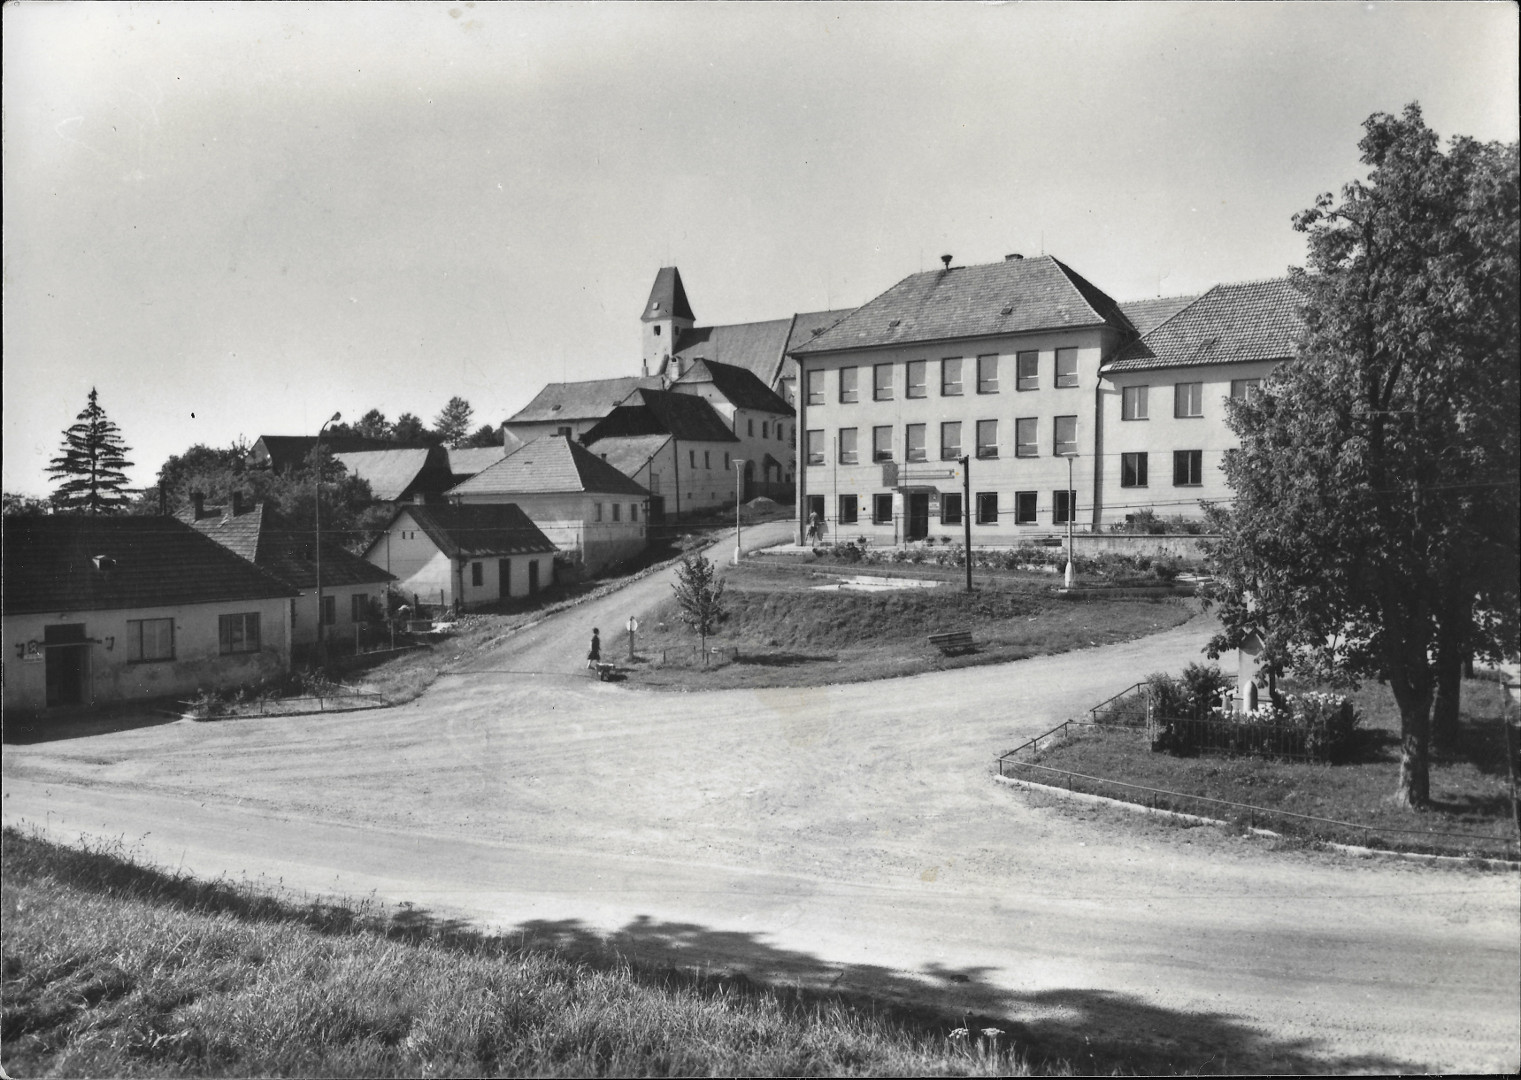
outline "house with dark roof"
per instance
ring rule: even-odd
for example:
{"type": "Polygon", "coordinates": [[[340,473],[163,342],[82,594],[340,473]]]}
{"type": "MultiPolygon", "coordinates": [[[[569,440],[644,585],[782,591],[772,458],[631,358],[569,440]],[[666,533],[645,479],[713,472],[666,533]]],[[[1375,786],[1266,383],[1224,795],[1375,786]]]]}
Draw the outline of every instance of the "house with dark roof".
{"type": "Polygon", "coordinates": [[[450,451],[442,446],[403,447],[394,445],[388,447],[349,451],[336,449],[332,457],[345,466],[349,474],[363,479],[369,483],[374,499],[379,502],[423,502],[440,501],[443,493],[456,483],[450,461],[450,451]]]}
{"type": "Polygon", "coordinates": [[[637,556],[648,544],[646,528],[650,492],[569,435],[551,435],[529,443],[447,492],[450,501],[464,506],[516,504],[555,545],[591,571],[637,556]]]}
{"type": "Polygon", "coordinates": [[[505,503],[402,506],[366,550],[364,560],[374,568],[398,579],[396,588],[420,602],[448,609],[470,609],[512,598],[531,596],[552,582],[556,546],[517,505],[505,503]]]}
{"type": "Polygon", "coordinates": [[[882,543],[962,537],[970,516],[973,544],[1014,544],[1035,528],[1061,528],[1087,510],[1073,492],[1094,489],[1095,397],[1101,364],[1139,334],[1117,302],[1056,258],[1010,256],[1000,263],[952,266],[908,276],[791,352],[800,367],[799,419],[804,443],[798,506],[800,541],[811,517],[823,524],[826,537],[864,535],[882,543]],[[962,458],[969,459],[970,491],[964,493],[962,458]]]}
{"type": "Polygon", "coordinates": [[[658,375],[555,383],[548,383],[527,405],[505,421],[502,428],[505,443],[521,446],[548,435],[577,437],[604,418],[617,406],[625,402],[639,389],[664,389],[665,383],[658,375]]]}
{"type": "MultiPolygon", "coordinates": [[[[317,444],[317,435],[284,436],[261,435],[252,446],[245,460],[248,467],[266,469],[282,474],[292,469],[304,467],[317,444]]],[[[404,448],[409,449],[425,449],[429,443],[400,443],[390,440],[360,436],[328,434],[321,438],[322,445],[331,453],[346,453],[404,448]]]]}
{"type": "Polygon", "coordinates": [[[1226,422],[1226,402],[1253,394],[1276,365],[1292,357],[1304,327],[1299,311],[1300,297],[1289,278],[1216,285],[1152,327],[1101,365],[1098,386],[1099,469],[1094,490],[1095,525],[1121,522],[1147,509],[1158,515],[1198,516],[1200,503],[1228,498],[1230,493],[1222,467],[1225,452],[1239,444],[1226,422]]]}
{"type": "Polygon", "coordinates": [[[4,705],[7,710],[82,705],[193,694],[199,689],[218,689],[259,682],[289,672],[291,660],[290,602],[297,590],[183,522],[169,517],[51,515],[7,518],[3,532],[3,603],[4,705]]]}
{"type": "Polygon", "coordinates": [[[744,461],[742,499],[746,501],[760,494],[780,502],[791,502],[795,460],[793,445],[795,410],[748,368],[700,358],[692,360],[671,388],[675,392],[700,396],[713,407],[740,444],[731,451],[736,459],[744,461]]]}
{"type": "Polygon", "coordinates": [[[238,492],[226,507],[207,507],[199,501],[181,516],[188,525],[259,567],[295,591],[290,603],[292,645],[298,651],[316,646],[319,630],[317,587],[320,575],[322,589],[320,626],[330,645],[340,648],[355,641],[362,628],[384,619],[386,586],[393,580],[390,574],[325,538],[318,561],[313,522],[292,522],[269,506],[246,501],[238,492]]]}

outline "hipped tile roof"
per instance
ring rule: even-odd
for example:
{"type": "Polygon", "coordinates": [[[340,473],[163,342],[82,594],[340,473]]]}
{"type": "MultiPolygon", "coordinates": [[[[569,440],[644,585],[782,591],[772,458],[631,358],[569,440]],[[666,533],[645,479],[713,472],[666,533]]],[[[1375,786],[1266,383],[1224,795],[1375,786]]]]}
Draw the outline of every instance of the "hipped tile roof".
{"type": "Polygon", "coordinates": [[[595,444],[589,447],[592,453],[602,459],[628,477],[634,477],[672,440],[669,434],[649,434],[647,435],[609,436],[598,439],[595,444]]]}
{"type": "MultiPolygon", "coordinates": [[[[510,450],[505,446],[498,445],[482,448],[450,448],[446,450],[449,470],[457,482],[474,475],[505,457],[510,450]]],[[[522,444],[518,440],[513,448],[522,444]]]]}
{"type": "MultiPolygon", "coordinates": [[[[225,511],[194,518],[191,510],[185,520],[200,532],[294,588],[304,590],[316,587],[318,579],[315,551],[315,524],[296,524],[266,505],[257,505],[246,512],[235,515],[225,511]]],[[[323,588],[384,583],[395,579],[391,575],[326,538],[322,542],[321,576],[323,588]]]]}
{"type": "Polygon", "coordinates": [[[451,490],[449,495],[512,495],[580,492],[648,496],[646,490],[577,442],[556,434],[535,440],[451,490]]]}
{"type": "Polygon", "coordinates": [[[1101,369],[1105,373],[1247,361],[1283,360],[1293,355],[1304,324],[1298,310],[1303,299],[1288,278],[1217,285],[1140,339],[1125,347],[1101,369]]]}
{"type": "Polygon", "coordinates": [[[678,388],[682,386],[709,383],[735,407],[789,416],[795,411],[754,374],[750,369],[712,360],[698,360],[672,385],[678,388]]]}
{"type": "MultiPolygon", "coordinates": [[[[303,466],[318,441],[315,435],[286,436],[261,435],[251,449],[248,460],[251,465],[269,467],[278,472],[286,472],[289,468],[303,466]]],[[[399,443],[394,441],[360,436],[324,435],[321,442],[330,453],[346,453],[371,450],[426,448],[426,443],[399,443]]]]}
{"type": "Polygon", "coordinates": [[[737,438],[708,401],[700,396],[672,391],[639,390],[631,401],[616,408],[603,420],[588,430],[581,439],[588,446],[609,435],[644,435],[665,434],[687,441],[722,442],[738,442],[737,438]]]}
{"type": "Polygon", "coordinates": [[[395,448],[335,453],[334,457],[344,465],[350,474],[368,481],[375,500],[386,502],[400,501],[416,494],[440,494],[454,483],[447,452],[442,446],[424,448],[395,448]]]}
{"type": "Polygon", "coordinates": [[[1136,332],[1115,301],[1055,257],[1043,256],[981,265],[948,268],[911,275],[841,320],[838,324],[792,350],[794,355],[804,356],[843,350],[992,336],[1031,331],[1107,326],[1128,334],[1136,332]]]}
{"type": "Polygon", "coordinates": [[[410,515],[446,556],[453,558],[505,556],[551,552],[558,549],[516,504],[490,504],[411,506],[400,508],[392,522],[404,514],[410,515]]]}
{"type": "Polygon", "coordinates": [[[3,613],[8,614],[128,609],[291,597],[295,590],[183,522],[171,517],[48,516],[7,518],[3,531],[3,613]]]}
{"type": "Polygon", "coordinates": [[[1198,295],[1148,298],[1137,300],[1120,302],[1121,309],[1140,334],[1144,335],[1198,299],[1198,295]]]}
{"type": "Polygon", "coordinates": [[[522,409],[507,420],[506,424],[549,422],[568,423],[579,420],[595,420],[604,417],[616,406],[622,403],[640,388],[660,389],[663,383],[658,376],[649,376],[553,383],[548,384],[522,409]]]}

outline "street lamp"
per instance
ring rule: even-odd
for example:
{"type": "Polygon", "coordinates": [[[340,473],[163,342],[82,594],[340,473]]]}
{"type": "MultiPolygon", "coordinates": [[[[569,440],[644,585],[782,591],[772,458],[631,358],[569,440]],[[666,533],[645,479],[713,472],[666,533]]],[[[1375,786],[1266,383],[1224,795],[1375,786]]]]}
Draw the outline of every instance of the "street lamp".
{"type": "Polygon", "coordinates": [[[1076,454],[1067,455],[1069,474],[1069,482],[1066,495],[1067,507],[1067,561],[1064,580],[1064,588],[1071,590],[1074,586],[1075,578],[1073,559],[1073,523],[1075,515],[1075,491],[1073,487],[1073,461],[1076,454]]]}
{"type": "Polygon", "coordinates": [[[740,459],[733,459],[736,476],[736,544],[734,556],[734,562],[737,566],[742,559],[741,534],[741,513],[743,489],[743,468],[746,460],[740,459]]]}
{"type": "Polygon", "coordinates": [[[321,521],[320,508],[322,463],[320,453],[321,438],[329,425],[341,420],[341,412],[335,412],[331,418],[320,427],[313,452],[314,484],[314,503],[316,590],[317,665],[319,670],[326,671],[326,659],[323,590],[321,566],[321,521]]]}

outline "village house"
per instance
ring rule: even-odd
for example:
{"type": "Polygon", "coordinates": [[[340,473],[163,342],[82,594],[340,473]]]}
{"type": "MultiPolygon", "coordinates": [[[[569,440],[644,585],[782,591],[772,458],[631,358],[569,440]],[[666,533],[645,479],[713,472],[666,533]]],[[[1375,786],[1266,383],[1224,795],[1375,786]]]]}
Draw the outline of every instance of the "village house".
{"type": "Polygon", "coordinates": [[[47,515],[7,518],[3,534],[3,610],[4,706],[7,710],[82,705],[174,696],[261,682],[291,670],[290,602],[296,590],[179,520],[169,517],[47,515]]]}
{"type": "MultiPolygon", "coordinates": [[[[318,442],[318,437],[314,435],[285,436],[261,435],[249,450],[244,462],[249,468],[266,469],[281,474],[305,467],[318,442]]],[[[399,444],[390,440],[361,436],[328,434],[321,438],[322,445],[329,453],[344,453],[399,448],[426,448],[424,444],[399,444]]]]}
{"type": "MultiPolygon", "coordinates": [[[[304,654],[315,650],[319,632],[317,586],[319,578],[313,522],[294,524],[268,505],[250,503],[235,491],[228,507],[206,508],[198,495],[183,519],[194,528],[292,588],[296,594],[290,601],[292,649],[304,654]]],[[[393,579],[390,574],[329,540],[321,544],[320,577],[322,585],[321,631],[330,647],[358,646],[361,628],[384,621],[386,587],[393,579]]]]}
{"type": "Polygon", "coordinates": [[[650,492],[570,436],[552,435],[530,442],[447,493],[451,501],[464,505],[516,504],[553,543],[590,572],[638,556],[648,544],[646,525],[650,492]]]}
{"type": "MultiPolygon", "coordinates": [[[[1145,503],[1197,518],[1200,498],[1223,490],[1219,453],[1232,440],[1220,406],[1203,407],[1207,396],[1260,377],[1295,311],[1290,293],[1278,287],[1220,287],[1200,297],[1147,300],[1126,308],[1054,257],[1014,257],[986,265],[944,268],[910,276],[793,351],[803,384],[798,405],[806,461],[797,499],[800,542],[812,515],[822,524],[826,539],[866,537],[876,543],[962,538],[969,516],[973,544],[1006,545],[1069,527],[1092,529],[1117,518],[1142,485],[1122,470],[1150,465],[1137,454],[1167,454],[1169,497],[1145,503]],[[1181,367],[1187,349],[1211,359],[1158,392],[1178,395],[1177,424],[1125,429],[1125,387],[1149,386],[1147,372],[1181,367]],[[969,484],[959,462],[968,458],[969,484]]],[[[1131,390],[1133,409],[1146,391],[1131,390]]]]}
{"type": "Polygon", "coordinates": [[[515,504],[499,503],[471,505],[448,504],[399,507],[385,528],[366,550],[364,559],[376,569],[396,578],[396,588],[405,596],[446,609],[467,610],[506,599],[533,596],[553,581],[555,546],[515,504]]]}
{"type": "Polygon", "coordinates": [[[742,502],[760,495],[782,502],[792,501],[796,454],[792,444],[796,411],[747,368],[704,359],[694,359],[671,387],[672,391],[702,397],[723,418],[739,445],[732,450],[735,457],[744,461],[742,502]]]}
{"type": "Polygon", "coordinates": [[[640,390],[582,435],[579,440],[598,457],[616,467],[649,492],[648,521],[656,523],[732,505],[735,497],[735,462],[740,442],[717,411],[702,397],[670,391],[640,390]],[[647,443],[650,437],[663,438],[657,447],[647,443]]]}
{"type": "Polygon", "coordinates": [[[502,424],[503,438],[509,449],[515,449],[541,438],[554,435],[578,437],[602,420],[616,407],[623,404],[639,389],[665,389],[665,383],[658,377],[620,377],[620,378],[549,383],[527,405],[502,424]]]}

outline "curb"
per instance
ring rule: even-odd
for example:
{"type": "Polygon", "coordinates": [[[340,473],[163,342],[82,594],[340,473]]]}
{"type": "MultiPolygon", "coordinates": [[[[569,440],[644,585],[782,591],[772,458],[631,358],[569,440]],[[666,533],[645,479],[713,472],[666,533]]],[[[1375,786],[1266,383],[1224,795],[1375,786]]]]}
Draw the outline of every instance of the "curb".
{"type": "MultiPolygon", "coordinates": [[[[1170,810],[1155,808],[1132,802],[1080,792],[999,775],[991,778],[1002,785],[1045,793],[1076,801],[1108,806],[1132,812],[1166,817],[1171,820],[1217,827],[1229,827],[1230,822],[1170,810]]],[[[1521,862],[1480,856],[1451,856],[1377,849],[1328,841],[1319,841],[1320,845],[1329,850],[1360,857],[1387,857],[1434,865],[1456,865],[1471,866],[1477,863],[1488,869],[1521,870],[1521,862]]],[[[1246,830],[1252,835],[1273,839],[1284,839],[1283,834],[1267,829],[1251,827],[1246,830]]]]}

